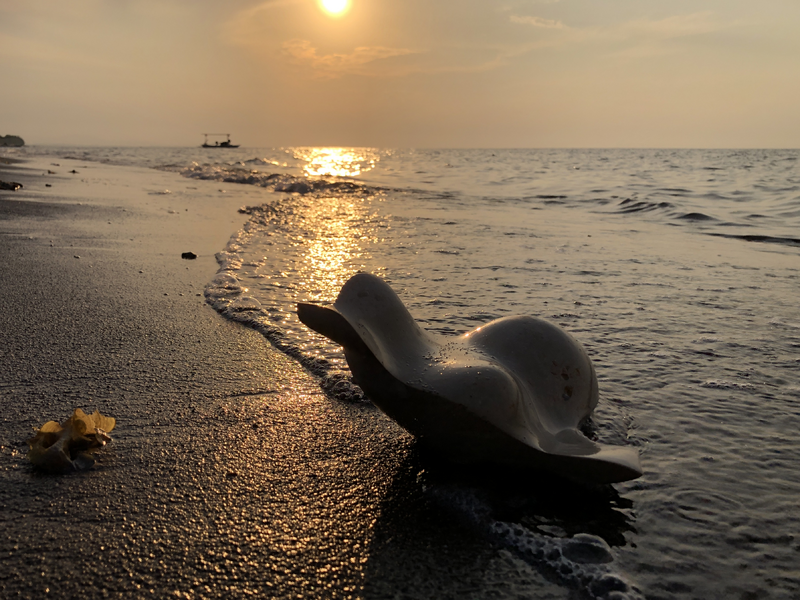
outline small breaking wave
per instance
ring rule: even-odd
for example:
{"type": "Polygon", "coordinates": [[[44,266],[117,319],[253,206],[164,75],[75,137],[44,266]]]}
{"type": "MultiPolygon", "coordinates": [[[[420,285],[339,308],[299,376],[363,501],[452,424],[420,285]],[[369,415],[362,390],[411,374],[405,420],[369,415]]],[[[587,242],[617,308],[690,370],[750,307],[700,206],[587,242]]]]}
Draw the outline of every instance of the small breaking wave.
{"type": "Polygon", "coordinates": [[[752,234],[730,234],[714,232],[710,232],[709,235],[731,239],[736,239],[751,242],[756,242],[772,244],[778,244],[788,246],[800,246],[800,238],[775,236],[752,234]]]}
{"type": "MultiPolygon", "coordinates": [[[[337,363],[342,354],[337,344],[303,327],[302,336],[297,333],[298,322],[293,309],[296,301],[305,301],[304,296],[294,296],[298,291],[297,284],[289,279],[271,282],[271,290],[282,289],[278,296],[258,290],[258,279],[242,280],[243,274],[249,270],[245,266],[255,264],[247,250],[253,239],[285,226],[285,221],[297,217],[303,222],[302,213],[314,204],[314,198],[302,199],[296,197],[260,206],[239,208],[240,212],[251,217],[242,230],[233,235],[224,249],[215,255],[220,269],[205,289],[206,302],[222,315],[258,331],[278,350],[298,361],[308,371],[319,378],[322,389],[332,397],[345,402],[367,402],[364,393],[353,381],[349,370],[337,363]],[[252,293],[248,286],[256,287],[252,293]],[[289,295],[294,299],[288,302],[289,295]]],[[[277,262],[273,268],[278,272],[290,267],[277,262]]],[[[291,259],[284,246],[277,254],[291,259]]]]}
{"type": "Polygon", "coordinates": [[[692,194],[692,190],[684,188],[677,188],[667,187],[665,188],[660,188],[659,191],[667,193],[674,196],[681,196],[688,195],[692,194]]]}
{"type": "Polygon", "coordinates": [[[363,392],[354,382],[350,374],[338,368],[326,359],[304,352],[302,348],[287,337],[284,331],[273,323],[282,317],[274,314],[255,298],[245,295],[248,289],[243,287],[237,277],[229,268],[237,262],[231,259],[231,252],[226,252],[217,258],[222,268],[205,289],[205,300],[218,312],[229,319],[243,324],[254,329],[263,335],[280,351],[296,360],[311,373],[319,378],[322,389],[335,399],[347,402],[368,402],[363,392]]]}
{"type": "Polygon", "coordinates": [[[664,201],[660,202],[652,202],[633,199],[635,198],[627,198],[618,203],[617,208],[617,212],[621,214],[647,212],[662,210],[668,211],[674,209],[674,205],[672,203],[664,201]]]}
{"type": "Polygon", "coordinates": [[[676,217],[681,220],[690,221],[716,221],[717,219],[703,213],[697,212],[691,212],[676,217]]]}
{"type": "Polygon", "coordinates": [[[701,384],[700,387],[708,389],[735,390],[742,390],[751,391],[756,389],[755,385],[748,383],[730,382],[732,381],[720,380],[715,379],[713,380],[708,380],[701,384]]]}
{"type": "Polygon", "coordinates": [[[770,319],[769,324],[774,327],[793,329],[800,329],[800,322],[788,322],[784,320],[777,318],[770,319]]]}
{"type": "Polygon", "coordinates": [[[347,194],[375,192],[376,188],[352,181],[336,179],[314,179],[289,174],[273,173],[268,173],[236,167],[223,167],[216,165],[201,165],[195,164],[181,171],[182,175],[190,179],[207,180],[257,186],[272,189],[277,192],[294,193],[303,195],[314,193],[347,194]]]}

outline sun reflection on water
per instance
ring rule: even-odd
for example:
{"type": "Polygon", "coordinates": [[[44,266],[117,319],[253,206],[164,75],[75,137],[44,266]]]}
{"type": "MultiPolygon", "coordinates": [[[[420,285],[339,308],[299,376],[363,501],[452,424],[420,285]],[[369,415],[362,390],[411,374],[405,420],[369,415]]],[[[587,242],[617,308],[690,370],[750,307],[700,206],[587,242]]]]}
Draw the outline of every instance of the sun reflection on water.
{"type": "Polygon", "coordinates": [[[370,259],[369,245],[375,240],[369,235],[371,215],[365,211],[365,199],[357,196],[344,195],[304,199],[303,214],[304,229],[289,240],[292,250],[284,259],[290,259],[284,270],[291,271],[290,284],[285,283],[287,309],[281,326],[298,341],[298,347],[308,356],[324,356],[333,365],[343,369],[345,363],[340,350],[302,325],[296,317],[295,308],[297,302],[332,303],[343,285],[353,274],[365,268],[365,262],[370,259]]]}
{"type": "Polygon", "coordinates": [[[307,218],[314,225],[314,231],[304,239],[300,271],[301,287],[312,300],[333,300],[342,286],[360,266],[359,260],[362,256],[362,233],[363,217],[360,199],[348,198],[329,198],[324,202],[320,202],[307,218]]]}
{"type": "Polygon", "coordinates": [[[373,149],[365,148],[328,148],[315,147],[311,148],[296,148],[291,150],[295,159],[305,162],[302,169],[307,177],[356,177],[373,169],[380,158],[379,152],[373,149]]]}

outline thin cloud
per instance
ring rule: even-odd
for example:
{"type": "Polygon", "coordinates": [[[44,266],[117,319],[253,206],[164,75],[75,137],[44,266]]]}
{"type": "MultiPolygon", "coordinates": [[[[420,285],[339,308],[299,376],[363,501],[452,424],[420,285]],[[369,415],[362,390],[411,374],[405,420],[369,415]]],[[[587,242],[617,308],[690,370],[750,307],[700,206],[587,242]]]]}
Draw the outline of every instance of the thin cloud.
{"type": "MultiPolygon", "coordinates": [[[[267,0],[257,5],[241,11],[234,15],[225,26],[223,37],[230,43],[249,48],[266,61],[287,61],[321,79],[333,79],[348,75],[385,76],[397,75],[398,66],[393,64],[393,69],[378,68],[376,63],[388,59],[415,54],[415,50],[372,45],[360,45],[348,52],[324,54],[309,40],[291,35],[301,33],[297,28],[291,33],[283,34],[290,39],[280,40],[279,24],[285,21],[275,21],[274,12],[300,4],[303,0],[267,0]]],[[[287,13],[283,13],[281,19],[286,19],[287,13]]]]}
{"type": "Polygon", "coordinates": [[[320,55],[309,40],[294,39],[283,43],[283,53],[296,63],[307,66],[312,69],[317,76],[324,78],[335,78],[350,74],[378,74],[367,67],[372,63],[385,59],[413,54],[413,50],[401,48],[375,47],[357,47],[350,53],[345,54],[339,53],[320,55]]]}
{"type": "Polygon", "coordinates": [[[221,31],[221,37],[226,43],[248,49],[259,61],[275,66],[288,63],[295,67],[295,73],[309,75],[319,79],[334,79],[353,75],[365,77],[400,78],[422,74],[433,75],[452,73],[476,73],[494,70],[512,62],[513,58],[524,54],[541,42],[535,41],[513,44],[505,41],[473,40],[471,34],[467,40],[413,35],[407,35],[405,42],[394,41],[390,44],[382,44],[375,35],[354,36],[349,47],[339,47],[335,53],[316,38],[296,17],[293,5],[301,5],[312,0],[262,0],[258,4],[236,11],[227,21],[221,31]]]}
{"type": "Polygon", "coordinates": [[[646,48],[651,51],[669,41],[717,32],[732,25],[717,22],[710,10],[686,15],[677,15],[657,20],[645,18],[633,20],[609,26],[577,28],[568,26],[560,21],[545,19],[534,16],[510,16],[511,22],[540,28],[558,31],[562,34],[545,42],[539,46],[556,46],[586,44],[610,44],[618,47],[626,47],[628,51],[634,52],[638,49],[646,48]]]}
{"type": "Polygon", "coordinates": [[[709,11],[705,11],[686,15],[678,15],[659,20],[639,19],[621,24],[617,29],[619,34],[623,37],[630,37],[645,36],[650,38],[667,39],[710,33],[719,30],[723,26],[713,21],[713,14],[709,11]]]}
{"type": "Polygon", "coordinates": [[[612,27],[586,29],[576,33],[573,41],[577,43],[605,45],[609,56],[638,60],[678,53],[686,51],[688,47],[682,42],[691,38],[714,33],[733,26],[716,21],[712,12],[705,11],[691,14],[673,16],[657,20],[644,18],[625,22],[612,27]]]}
{"type": "Polygon", "coordinates": [[[539,28],[550,29],[564,29],[565,27],[561,21],[541,18],[542,17],[530,16],[522,16],[510,15],[510,21],[514,23],[529,25],[539,28]]]}
{"type": "MultiPolygon", "coordinates": [[[[312,0],[262,0],[258,4],[236,11],[227,21],[221,31],[221,37],[226,43],[248,49],[258,60],[273,66],[289,63],[295,68],[295,73],[307,75],[320,79],[333,79],[350,76],[385,78],[402,78],[421,74],[432,75],[451,73],[477,73],[490,71],[508,65],[516,57],[526,54],[533,47],[541,44],[541,39],[511,44],[504,39],[475,41],[471,34],[468,39],[458,39],[424,36],[411,31],[404,41],[393,40],[392,44],[382,44],[380,38],[374,35],[355,35],[349,47],[338,47],[335,52],[314,37],[314,32],[306,27],[296,17],[294,7],[312,0]]],[[[507,14],[499,19],[507,24],[507,14]]],[[[522,4],[528,5],[532,0],[528,0],[522,4]]]]}
{"type": "MultiPolygon", "coordinates": [[[[560,20],[516,12],[499,17],[507,26],[520,32],[526,29],[532,33],[531,39],[521,42],[466,42],[463,48],[457,48],[452,41],[423,39],[410,44],[382,45],[379,39],[353,39],[350,47],[334,53],[299,27],[283,28],[282,24],[291,22],[289,10],[300,0],[263,0],[259,4],[237,12],[227,23],[222,36],[227,42],[248,48],[264,62],[276,64],[289,62],[300,72],[321,79],[335,79],[347,76],[378,77],[383,78],[412,76],[416,74],[473,73],[490,71],[512,63],[520,57],[540,49],[573,46],[593,46],[608,56],[640,57],[681,51],[680,38],[706,34],[723,28],[709,11],[657,19],[638,19],[602,27],[574,27],[560,20]]],[[[521,9],[554,2],[549,0],[529,0],[506,3],[521,9]]]]}
{"type": "Polygon", "coordinates": [[[397,78],[422,74],[431,75],[478,73],[490,71],[509,64],[513,59],[530,51],[539,42],[503,47],[482,47],[478,49],[477,55],[466,59],[454,58],[441,48],[420,50],[380,47],[359,47],[346,54],[341,53],[320,55],[310,41],[298,39],[283,43],[282,54],[298,66],[306,67],[317,77],[323,79],[333,79],[348,75],[389,78],[397,78]],[[390,65],[380,60],[407,57],[407,60],[393,61],[390,65]]]}

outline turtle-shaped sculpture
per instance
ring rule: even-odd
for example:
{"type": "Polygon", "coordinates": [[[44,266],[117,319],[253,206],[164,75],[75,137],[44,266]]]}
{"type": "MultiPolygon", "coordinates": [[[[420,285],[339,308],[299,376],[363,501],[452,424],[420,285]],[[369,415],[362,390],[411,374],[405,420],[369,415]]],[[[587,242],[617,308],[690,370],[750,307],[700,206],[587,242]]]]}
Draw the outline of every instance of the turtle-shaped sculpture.
{"type": "Polygon", "coordinates": [[[564,330],[542,319],[525,316],[500,318],[459,337],[434,336],[420,327],[388,284],[374,275],[359,272],[345,283],[332,308],[300,302],[297,306],[298,316],[304,324],[342,346],[355,381],[378,407],[409,432],[453,461],[520,466],[546,470],[573,480],[590,483],[612,483],[633,479],[642,475],[637,449],[629,447],[603,446],[585,437],[577,427],[591,414],[599,399],[596,373],[584,348],[564,330]]]}

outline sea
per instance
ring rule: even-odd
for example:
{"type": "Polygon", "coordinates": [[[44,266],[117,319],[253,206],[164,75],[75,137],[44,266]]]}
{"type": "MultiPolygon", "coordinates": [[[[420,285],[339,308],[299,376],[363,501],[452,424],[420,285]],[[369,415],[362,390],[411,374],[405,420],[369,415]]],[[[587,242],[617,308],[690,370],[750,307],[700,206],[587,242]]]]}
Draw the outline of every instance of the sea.
{"type": "MultiPolygon", "coordinates": [[[[592,435],[602,443],[635,446],[641,453],[643,477],[595,491],[549,484],[502,485],[467,476],[423,475],[425,493],[479,538],[535,568],[564,589],[564,597],[743,599],[800,597],[800,150],[553,149],[203,148],[32,148],[24,152],[179,172],[187,180],[209,181],[230,196],[255,185],[269,191],[267,203],[240,207],[248,221],[217,254],[219,269],[205,288],[206,300],[221,314],[255,329],[317,376],[331,401],[367,405],[369,401],[352,381],[340,348],[304,327],[296,318],[296,302],[332,303],[344,282],[360,270],[385,278],[424,328],[439,336],[457,336],[497,318],[522,313],[560,324],[585,346],[597,370],[601,400],[591,422],[592,435]]],[[[537,597],[533,588],[521,591],[521,597],[537,597]]]]}

